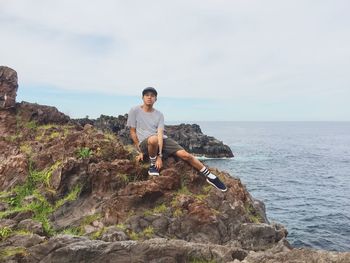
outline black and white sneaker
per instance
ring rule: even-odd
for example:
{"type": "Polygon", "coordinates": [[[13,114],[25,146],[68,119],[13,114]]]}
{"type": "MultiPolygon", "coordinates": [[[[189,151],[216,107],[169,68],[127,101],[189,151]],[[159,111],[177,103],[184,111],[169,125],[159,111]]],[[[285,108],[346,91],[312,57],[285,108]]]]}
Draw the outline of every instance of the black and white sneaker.
{"type": "Polygon", "coordinates": [[[217,177],[214,178],[216,179],[210,179],[208,176],[206,180],[206,181],[213,186],[219,190],[223,192],[226,192],[227,190],[227,188],[223,182],[217,177]]]}
{"type": "Polygon", "coordinates": [[[159,176],[159,172],[157,168],[153,165],[152,164],[149,168],[148,173],[149,175],[154,176],[159,176]]]}

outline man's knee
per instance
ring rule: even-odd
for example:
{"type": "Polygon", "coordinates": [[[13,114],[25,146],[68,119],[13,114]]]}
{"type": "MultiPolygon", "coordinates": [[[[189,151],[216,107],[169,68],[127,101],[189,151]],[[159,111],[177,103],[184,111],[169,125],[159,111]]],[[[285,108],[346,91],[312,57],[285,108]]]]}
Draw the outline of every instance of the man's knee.
{"type": "Polygon", "coordinates": [[[148,144],[150,145],[157,146],[158,144],[158,137],[155,135],[151,136],[148,138],[148,144]]]}
{"type": "Polygon", "coordinates": [[[181,150],[177,152],[176,155],[182,159],[186,161],[189,161],[193,159],[194,157],[193,155],[184,150],[181,150]]]}

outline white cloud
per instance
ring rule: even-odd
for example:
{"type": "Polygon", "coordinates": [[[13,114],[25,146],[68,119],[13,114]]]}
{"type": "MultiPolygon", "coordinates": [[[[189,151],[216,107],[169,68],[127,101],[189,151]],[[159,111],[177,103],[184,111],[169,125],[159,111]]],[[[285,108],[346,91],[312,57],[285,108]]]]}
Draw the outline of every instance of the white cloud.
{"type": "Polygon", "coordinates": [[[347,13],[350,6],[349,1],[227,1],[107,1],[43,1],[7,0],[0,3],[0,34],[2,38],[0,53],[0,62],[17,69],[21,84],[38,84],[67,89],[98,91],[129,95],[138,95],[143,87],[154,84],[162,96],[177,97],[232,98],[274,100],[300,96],[328,96],[335,89],[348,90],[350,79],[347,70],[350,66],[350,19],[347,13]]]}

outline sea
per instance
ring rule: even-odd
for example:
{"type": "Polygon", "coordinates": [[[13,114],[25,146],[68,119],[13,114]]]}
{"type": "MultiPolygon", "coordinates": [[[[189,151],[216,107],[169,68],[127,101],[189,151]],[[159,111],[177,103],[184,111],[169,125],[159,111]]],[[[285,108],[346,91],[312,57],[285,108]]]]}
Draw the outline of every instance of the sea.
{"type": "Polygon", "coordinates": [[[288,241],[295,247],[307,247],[335,251],[350,251],[350,122],[196,122],[201,128],[203,133],[216,138],[229,146],[235,155],[233,159],[206,159],[202,161],[207,165],[228,172],[235,177],[239,177],[253,197],[264,202],[269,221],[283,224],[288,230],[288,241]]]}

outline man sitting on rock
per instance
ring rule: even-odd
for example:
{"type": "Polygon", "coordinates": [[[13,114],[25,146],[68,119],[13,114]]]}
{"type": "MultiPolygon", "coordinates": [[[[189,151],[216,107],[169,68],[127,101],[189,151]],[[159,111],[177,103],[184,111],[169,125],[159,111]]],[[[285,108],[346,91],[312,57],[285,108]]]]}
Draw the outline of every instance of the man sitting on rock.
{"type": "Polygon", "coordinates": [[[223,192],[227,191],[227,189],[223,182],[216,176],[209,171],[200,161],[186,151],[177,142],[163,134],[164,132],[164,117],[162,113],[153,107],[153,106],[157,99],[157,92],[152,86],[144,89],[142,93],[143,105],[135,106],[129,111],[127,125],[130,129],[131,137],[139,154],[137,158],[143,161],[144,155],[148,155],[151,163],[149,169],[148,174],[154,176],[159,176],[159,171],[162,167],[162,162],[163,152],[169,155],[175,155],[188,163],[200,172],[200,174],[206,177],[207,182],[223,192]]]}

